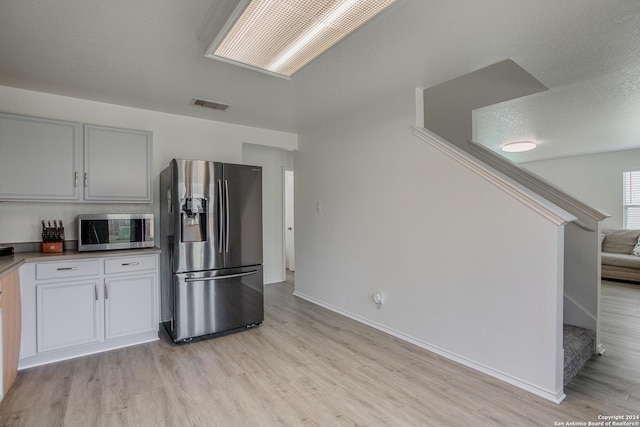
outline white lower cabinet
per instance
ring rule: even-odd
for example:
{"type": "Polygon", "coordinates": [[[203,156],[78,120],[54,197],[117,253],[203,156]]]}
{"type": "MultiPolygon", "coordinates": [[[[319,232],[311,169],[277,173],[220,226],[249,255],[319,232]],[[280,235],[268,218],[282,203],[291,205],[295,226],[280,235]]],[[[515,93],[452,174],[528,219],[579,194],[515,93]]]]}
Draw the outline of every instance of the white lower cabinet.
{"type": "Polygon", "coordinates": [[[105,338],[108,339],[157,330],[158,323],[156,317],[155,303],[156,275],[143,275],[132,277],[105,278],[105,338]]]}
{"type": "Polygon", "coordinates": [[[45,352],[85,344],[98,342],[101,338],[98,330],[100,313],[98,295],[98,281],[86,281],[84,282],[76,282],[44,284],[36,284],[37,306],[37,352],[45,352]]]}
{"type": "Polygon", "coordinates": [[[110,257],[50,262],[29,263],[22,265],[22,320],[23,326],[19,366],[20,369],[158,339],[158,273],[157,254],[150,255],[110,257]]]}

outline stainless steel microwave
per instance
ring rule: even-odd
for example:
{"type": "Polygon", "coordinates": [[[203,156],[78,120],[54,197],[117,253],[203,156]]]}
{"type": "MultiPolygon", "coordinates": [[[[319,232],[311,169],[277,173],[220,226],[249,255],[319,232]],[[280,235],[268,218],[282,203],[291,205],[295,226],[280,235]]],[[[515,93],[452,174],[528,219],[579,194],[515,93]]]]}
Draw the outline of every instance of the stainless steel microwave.
{"type": "Polygon", "coordinates": [[[110,250],[154,247],[154,223],[153,214],[84,214],[78,216],[78,251],[85,251],[110,250]]]}

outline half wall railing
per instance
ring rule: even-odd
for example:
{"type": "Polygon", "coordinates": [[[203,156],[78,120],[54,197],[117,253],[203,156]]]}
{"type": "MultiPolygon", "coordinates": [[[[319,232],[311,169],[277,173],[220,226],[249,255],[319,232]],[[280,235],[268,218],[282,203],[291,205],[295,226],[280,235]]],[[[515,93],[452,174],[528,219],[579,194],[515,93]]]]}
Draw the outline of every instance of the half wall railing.
{"type": "Polygon", "coordinates": [[[565,323],[593,330],[596,334],[596,344],[598,353],[604,351],[599,341],[599,323],[598,319],[600,292],[600,223],[609,216],[579,200],[548,181],[512,162],[508,159],[477,143],[469,142],[464,149],[478,159],[576,217],[576,220],[566,225],[565,230],[564,290],[563,318],[565,323]]]}

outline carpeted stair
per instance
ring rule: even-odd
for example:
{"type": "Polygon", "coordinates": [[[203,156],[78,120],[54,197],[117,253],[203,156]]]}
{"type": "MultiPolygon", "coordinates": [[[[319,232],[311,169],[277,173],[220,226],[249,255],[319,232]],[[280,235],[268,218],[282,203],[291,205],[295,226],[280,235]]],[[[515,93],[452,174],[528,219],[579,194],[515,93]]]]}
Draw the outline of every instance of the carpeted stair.
{"type": "Polygon", "coordinates": [[[593,331],[575,326],[564,324],[563,329],[564,367],[564,385],[567,385],[577,374],[591,357],[593,356],[595,347],[595,333],[593,331]]]}

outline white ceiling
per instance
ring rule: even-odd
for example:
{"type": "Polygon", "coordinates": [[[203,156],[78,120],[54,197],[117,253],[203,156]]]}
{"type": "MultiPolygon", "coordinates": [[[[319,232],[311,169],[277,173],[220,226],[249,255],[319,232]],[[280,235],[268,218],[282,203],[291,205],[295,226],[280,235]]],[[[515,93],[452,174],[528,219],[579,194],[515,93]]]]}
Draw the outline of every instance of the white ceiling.
{"type": "Polygon", "coordinates": [[[508,156],[517,162],[640,147],[640,0],[403,0],[287,80],[203,57],[209,41],[198,39],[199,29],[215,0],[0,0],[0,84],[56,94],[290,132],[300,132],[307,126],[320,123],[366,103],[381,102],[389,95],[417,87],[427,88],[510,57],[550,89],[542,93],[477,110],[476,132],[478,141],[494,149],[512,140],[533,139],[541,145],[533,152],[508,156]],[[232,105],[225,113],[188,105],[194,96],[232,105]]]}

